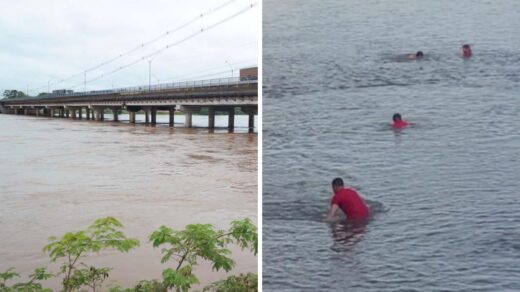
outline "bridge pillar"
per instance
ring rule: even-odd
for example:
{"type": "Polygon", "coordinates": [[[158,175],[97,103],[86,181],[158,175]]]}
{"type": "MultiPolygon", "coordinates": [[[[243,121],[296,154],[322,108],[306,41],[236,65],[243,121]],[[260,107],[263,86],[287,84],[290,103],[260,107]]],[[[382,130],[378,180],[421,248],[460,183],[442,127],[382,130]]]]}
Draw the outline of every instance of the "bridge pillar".
{"type": "Polygon", "coordinates": [[[118,118],[119,110],[118,108],[111,108],[111,109],[113,113],[113,121],[116,122],[120,120],[118,118]]]}
{"type": "Polygon", "coordinates": [[[91,112],[90,108],[86,107],[86,120],[90,120],[90,116],[91,112]]]}
{"type": "Polygon", "coordinates": [[[35,113],[38,118],[40,115],[40,109],[39,108],[35,108],[35,113]]]}
{"type": "Polygon", "coordinates": [[[215,107],[211,107],[211,105],[208,109],[208,128],[210,129],[214,129],[215,127],[215,107]]]}
{"type": "Polygon", "coordinates": [[[187,128],[191,128],[192,126],[192,113],[190,112],[185,112],[185,127],[187,128]]]}
{"type": "Polygon", "coordinates": [[[148,124],[149,124],[150,120],[149,113],[149,109],[147,108],[144,109],[145,115],[145,123],[148,124]]]}
{"type": "Polygon", "coordinates": [[[250,133],[254,132],[254,113],[249,113],[248,116],[248,128],[250,133]]]}
{"type": "Polygon", "coordinates": [[[174,121],[175,111],[175,107],[171,108],[169,108],[169,125],[170,127],[174,127],[174,121]]]}
{"type": "Polygon", "coordinates": [[[156,123],[157,109],[154,107],[153,106],[150,110],[151,116],[151,123],[152,125],[156,125],[156,123]]]}
{"type": "Polygon", "coordinates": [[[191,128],[192,126],[192,115],[193,113],[197,113],[200,111],[201,107],[199,106],[189,106],[181,105],[180,108],[181,111],[184,112],[185,116],[185,125],[183,125],[187,128],[191,128]]]}
{"type": "Polygon", "coordinates": [[[234,107],[230,107],[232,108],[228,111],[228,129],[231,133],[234,129],[234,107]]]}
{"type": "Polygon", "coordinates": [[[249,132],[252,133],[254,132],[254,117],[257,112],[258,111],[256,107],[247,106],[245,107],[241,107],[241,110],[246,113],[248,114],[248,124],[249,132]]]}
{"type": "Polygon", "coordinates": [[[76,117],[76,109],[74,108],[68,110],[71,111],[71,115],[72,119],[76,119],[77,115],[76,117]]]}
{"type": "Polygon", "coordinates": [[[97,108],[97,113],[98,115],[96,120],[100,121],[104,121],[104,108],[99,108],[98,110],[97,108]]]}
{"type": "Polygon", "coordinates": [[[28,115],[28,108],[24,107],[23,109],[24,113],[24,115],[28,115]]]}
{"type": "Polygon", "coordinates": [[[65,109],[65,117],[68,118],[69,118],[70,114],[70,110],[69,109],[65,109]]]}
{"type": "Polygon", "coordinates": [[[83,111],[82,107],[79,107],[78,110],[78,117],[81,121],[82,117],[82,109],[83,111]]]}

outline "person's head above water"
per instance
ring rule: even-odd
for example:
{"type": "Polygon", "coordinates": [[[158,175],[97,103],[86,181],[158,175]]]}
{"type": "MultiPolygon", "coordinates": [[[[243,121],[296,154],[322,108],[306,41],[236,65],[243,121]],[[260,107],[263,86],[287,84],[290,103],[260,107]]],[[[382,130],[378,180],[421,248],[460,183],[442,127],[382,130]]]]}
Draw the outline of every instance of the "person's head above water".
{"type": "Polygon", "coordinates": [[[470,47],[469,44],[464,44],[462,47],[463,56],[466,58],[468,58],[472,56],[472,52],[470,47]]]}
{"type": "Polygon", "coordinates": [[[334,180],[333,178],[332,184],[332,188],[334,192],[338,190],[339,189],[344,187],[344,183],[342,179],[340,178],[335,178],[334,180]]]}
{"type": "Polygon", "coordinates": [[[410,125],[409,124],[407,121],[403,120],[401,114],[397,113],[396,112],[393,116],[393,122],[392,127],[395,129],[399,129],[404,128],[410,125]]]}
{"type": "Polygon", "coordinates": [[[422,51],[418,51],[416,54],[416,58],[422,58],[424,55],[422,51]]]}

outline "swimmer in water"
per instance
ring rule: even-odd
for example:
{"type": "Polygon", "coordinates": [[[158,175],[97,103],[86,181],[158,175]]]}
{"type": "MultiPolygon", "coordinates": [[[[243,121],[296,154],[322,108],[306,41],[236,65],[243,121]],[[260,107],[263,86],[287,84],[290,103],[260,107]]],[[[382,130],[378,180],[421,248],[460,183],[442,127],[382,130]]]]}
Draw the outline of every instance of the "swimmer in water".
{"type": "Polygon", "coordinates": [[[415,54],[410,54],[408,55],[408,59],[418,60],[423,58],[424,56],[423,52],[421,51],[419,51],[415,54]]]}
{"type": "Polygon", "coordinates": [[[472,51],[469,45],[470,44],[465,44],[462,46],[462,50],[463,56],[464,58],[468,58],[472,57],[472,51]]]}
{"type": "Polygon", "coordinates": [[[407,121],[403,120],[402,119],[401,114],[397,113],[396,112],[393,116],[393,120],[392,127],[395,129],[401,129],[406,127],[410,125],[409,124],[407,121]]]}
{"type": "Polygon", "coordinates": [[[331,201],[331,207],[327,219],[329,221],[333,221],[336,215],[338,208],[341,209],[346,216],[350,220],[359,220],[368,219],[370,212],[368,207],[362,197],[352,188],[346,188],[342,179],[340,178],[335,178],[332,182],[332,188],[334,194],[331,201]]]}

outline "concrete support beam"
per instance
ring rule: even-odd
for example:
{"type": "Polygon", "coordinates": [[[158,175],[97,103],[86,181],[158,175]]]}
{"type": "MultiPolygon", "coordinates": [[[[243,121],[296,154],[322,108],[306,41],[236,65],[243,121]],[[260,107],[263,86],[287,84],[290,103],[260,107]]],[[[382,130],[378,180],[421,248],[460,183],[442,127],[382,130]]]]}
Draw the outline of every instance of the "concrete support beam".
{"type": "Polygon", "coordinates": [[[39,108],[35,108],[35,113],[38,118],[40,115],[40,109],[39,108]]]}
{"type": "Polygon", "coordinates": [[[228,112],[228,127],[229,131],[233,131],[234,129],[234,118],[235,114],[233,106],[228,112]]]}
{"type": "Polygon", "coordinates": [[[24,115],[28,115],[28,108],[23,108],[24,115]]]}
{"type": "Polygon", "coordinates": [[[156,125],[156,123],[157,109],[153,107],[150,109],[151,117],[151,123],[152,125],[156,125]]]}
{"type": "Polygon", "coordinates": [[[143,109],[145,113],[145,123],[148,124],[149,124],[150,121],[149,110],[148,108],[144,109],[143,109]]]}
{"type": "Polygon", "coordinates": [[[243,112],[248,114],[248,124],[249,132],[252,133],[254,132],[254,117],[258,112],[258,108],[255,106],[244,106],[240,108],[243,112]]]}
{"type": "Polygon", "coordinates": [[[185,112],[185,127],[187,128],[191,128],[192,126],[192,113],[190,112],[185,112]]]}
{"type": "Polygon", "coordinates": [[[78,117],[81,121],[82,117],[82,109],[83,111],[82,107],[79,107],[78,110],[78,117]]]}
{"type": "Polygon", "coordinates": [[[87,107],[86,110],[86,119],[89,120],[90,120],[91,114],[91,109],[87,107]]]}
{"type": "Polygon", "coordinates": [[[119,121],[118,117],[119,113],[119,108],[111,108],[111,109],[113,113],[113,121],[115,122],[119,121]]]}
{"type": "Polygon", "coordinates": [[[174,127],[174,122],[175,112],[175,108],[169,108],[169,125],[170,127],[174,127]]]}
{"type": "Polygon", "coordinates": [[[254,132],[254,113],[249,113],[248,116],[248,128],[250,133],[254,132]]]}
{"type": "Polygon", "coordinates": [[[70,112],[70,110],[69,109],[65,109],[65,117],[68,118],[69,118],[70,112]]]}
{"type": "Polygon", "coordinates": [[[76,119],[77,115],[76,117],[76,113],[77,109],[73,108],[72,108],[68,110],[72,113],[71,114],[72,119],[76,119]]]}
{"type": "Polygon", "coordinates": [[[193,113],[197,113],[200,111],[201,107],[199,106],[189,106],[181,105],[180,108],[181,111],[184,112],[185,116],[185,127],[187,128],[191,128],[192,126],[192,115],[193,113]]]}
{"type": "Polygon", "coordinates": [[[129,112],[129,117],[130,123],[135,124],[136,120],[136,112],[129,112]]]}
{"type": "Polygon", "coordinates": [[[215,107],[209,107],[208,110],[208,128],[210,129],[214,129],[215,127],[215,107]]]}

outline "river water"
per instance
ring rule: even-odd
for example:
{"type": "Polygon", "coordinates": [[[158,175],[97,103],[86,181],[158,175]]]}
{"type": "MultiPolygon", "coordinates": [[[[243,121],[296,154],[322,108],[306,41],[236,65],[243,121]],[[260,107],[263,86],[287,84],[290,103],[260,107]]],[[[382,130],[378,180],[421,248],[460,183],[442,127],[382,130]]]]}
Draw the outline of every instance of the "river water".
{"type": "Polygon", "coordinates": [[[270,291],[520,291],[520,97],[520,1],[360,1],[283,1],[265,0],[264,4],[263,175],[263,288],[270,291]],[[375,215],[367,225],[356,226],[343,222],[332,224],[323,221],[331,197],[330,181],[338,175],[367,199],[375,215]],[[411,128],[395,131],[388,126],[395,111],[414,124],[411,128]],[[426,53],[423,61],[402,61],[396,56],[419,51],[426,53]],[[460,47],[464,42],[472,45],[474,56],[470,61],[461,59],[460,47]]]}
{"type": "MultiPolygon", "coordinates": [[[[86,262],[114,268],[107,283],[116,282],[127,287],[142,279],[161,279],[162,270],[173,265],[160,264],[160,250],[154,250],[147,240],[148,235],[163,224],[179,230],[190,223],[210,223],[219,228],[228,228],[230,221],[247,217],[257,223],[257,134],[247,134],[247,116],[236,116],[236,125],[238,133],[228,134],[226,129],[217,129],[214,134],[205,129],[168,128],[168,116],[158,116],[159,125],[154,127],[121,123],[69,120],[54,118],[6,115],[0,115],[0,272],[14,266],[26,278],[36,267],[48,265],[48,257],[41,250],[51,235],[60,236],[66,232],[84,229],[96,219],[107,216],[115,216],[125,225],[125,235],[140,239],[141,247],[127,254],[107,252],[89,257],[86,262]]],[[[252,254],[233,247],[233,257],[238,264],[232,273],[257,272],[257,258],[252,254]]],[[[201,281],[199,287],[227,276],[222,272],[212,272],[208,263],[202,263],[195,271],[201,281]]],[[[227,126],[227,116],[217,116],[216,126],[227,126]]],[[[194,116],[194,125],[203,125],[208,117],[194,116]]],[[[51,281],[45,286],[57,289],[60,283],[51,281]]],[[[175,121],[184,122],[183,116],[177,116],[175,121]]],[[[50,265],[52,271],[57,271],[56,265],[50,265]]]]}

